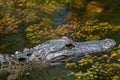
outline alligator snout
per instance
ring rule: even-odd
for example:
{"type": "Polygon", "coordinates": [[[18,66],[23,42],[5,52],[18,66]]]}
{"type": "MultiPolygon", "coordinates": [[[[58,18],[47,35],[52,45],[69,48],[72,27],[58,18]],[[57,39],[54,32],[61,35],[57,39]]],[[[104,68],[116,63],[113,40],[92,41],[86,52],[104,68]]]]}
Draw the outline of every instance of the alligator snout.
{"type": "Polygon", "coordinates": [[[101,45],[104,51],[109,50],[111,50],[116,44],[116,42],[114,40],[110,39],[104,39],[102,44],[101,45]]]}

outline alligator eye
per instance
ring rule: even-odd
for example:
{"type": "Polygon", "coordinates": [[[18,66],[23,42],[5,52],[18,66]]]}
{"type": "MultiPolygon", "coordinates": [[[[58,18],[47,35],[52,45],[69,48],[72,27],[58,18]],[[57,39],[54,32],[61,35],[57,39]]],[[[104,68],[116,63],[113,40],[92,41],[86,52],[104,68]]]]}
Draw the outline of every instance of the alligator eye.
{"type": "Polygon", "coordinates": [[[31,56],[33,54],[27,54],[27,56],[31,56]]]}
{"type": "Polygon", "coordinates": [[[74,46],[74,45],[70,43],[71,44],[67,44],[66,43],[65,48],[70,49],[71,49],[76,46],[74,46]]]}

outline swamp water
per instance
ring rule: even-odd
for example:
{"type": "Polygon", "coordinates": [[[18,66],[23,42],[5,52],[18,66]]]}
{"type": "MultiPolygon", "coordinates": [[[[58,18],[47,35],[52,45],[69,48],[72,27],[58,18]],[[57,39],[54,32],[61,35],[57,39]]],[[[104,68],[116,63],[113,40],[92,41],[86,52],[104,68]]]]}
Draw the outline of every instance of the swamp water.
{"type": "Polygon", "coordinates": [[[32,72],[30,75],[26,76],[25,75],[23,79],[26,80],[74,80],[74,77],[70,76],[67,76],[67,73],[71,71],[70,70],[65,68],[63,67],[65,66],[59,65],[60,66],[55,66],[44,68],[42,70],[42,68],[37,71],[32,72]]]}
{"type": "MultiPolygon", "coordinates": [[[[69,76],[67,76],[67,74],[70,70],[63,67],[65,66],[60,65],[62,66],[54,66],[45,68],[38,70],[32,72],[34,73],[30,73],[30,75],[23,76],[25,77],[21,80],[74,80],[74,78],[69,76]]],[[[19,33],[15,33],[4,36],[0,36],[1,37],[5,37],[7,39],[5,43],[6,44],[8,44],[9,43],[7,51],[6,50],[2,51],[0,51],[1,52],[9,53],[13,53],[17,50],[21,50],[21,52],[23,48],[26,47],[32,47],[35,45],[30,44],[26,37],[25,36],[24,32],[22,32],[22,29],[19,33]]],[[[59,10],[54,13],[53,14],[51,17],[51,19],[52,19],[54,23],[55,21],[57,25],[63,24],[64,23],[66,19],[65,20],[64,16],[71,11],[68,10],[59,10]]],[[[117,12],[114,12],[117,14],[111,13],[114,14],[115,18],[113,17],[110,18],[112,19],[108,19],[112,22],[117,22],[118,25],[119,23],[119,19],[120,19],[118,14],[120,13],[120,12],[118,12],[120,10],[116,10],[117,12]]],[[[0,80],[4,80],[3,78],[1,79],[0,77],[0,80]]],[[[119,34],[117,37],[118,39],[119,34]]],[[[0,43],[4,43],[2,42],[0,42],[0,43]]],[[[113,16],[112,14],[111,16],[113,16]]],[[[107,19],[106,17],[105,19],[107,19]]]]}

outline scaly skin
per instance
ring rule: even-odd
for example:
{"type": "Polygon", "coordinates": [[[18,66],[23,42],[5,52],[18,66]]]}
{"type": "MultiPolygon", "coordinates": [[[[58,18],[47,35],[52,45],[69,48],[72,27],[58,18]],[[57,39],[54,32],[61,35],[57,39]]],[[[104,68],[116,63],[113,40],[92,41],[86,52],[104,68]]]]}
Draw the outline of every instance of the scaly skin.
{"type": "Polygon", "coordinates": [[[77,56],[81,56],[87,54],[97,53],[107,51],[112,49],[116,44],[116,42],[114,40],[110,39],[96,40],[84,42],[75,42],[72,40],[64,36],[62,38],[58,39],[48,40],[47,42],[37,45],[34,47],[30,49],[26,48],[25,48],[23,52],[16,51],[15,54],[16,55],[4,56],[1,54],[0,55],[0,60],[1,66],[9,65],[7,64],[16,61],[35,62],[39,62],[44,64],[48,63],[52,64],[53,63],[63,63],[69,60],[75,59],[79,57],[77,56]]]}

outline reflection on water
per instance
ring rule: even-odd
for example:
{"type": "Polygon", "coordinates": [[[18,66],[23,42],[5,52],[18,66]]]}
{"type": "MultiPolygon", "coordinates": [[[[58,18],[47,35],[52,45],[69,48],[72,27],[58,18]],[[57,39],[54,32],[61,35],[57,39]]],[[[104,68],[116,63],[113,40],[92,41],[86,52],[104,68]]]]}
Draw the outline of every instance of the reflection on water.
{"type": "Polygon", "coordinates": [[[67,18],[66,20],[66,15],[67,15],[72,11],[69,9],[62,9],[58,10],[54,11],[55,12],[51,15],[52,17],[52,21],[57,24],[57,26],[62,24],[66,22],[67,18]]]}
{"type": "Polygon", "coordinates": [[[72,77],[68,76],[67,77],[67,73],[71,70],[64,68],[64,66],[53,66],[48,68],[37,70],[39,71],[33,71],[35,72],[31,73],[31,75],[25,77],[24,80],[74,80],[74,77],[70,76],[72,77]]]}

